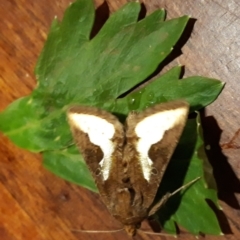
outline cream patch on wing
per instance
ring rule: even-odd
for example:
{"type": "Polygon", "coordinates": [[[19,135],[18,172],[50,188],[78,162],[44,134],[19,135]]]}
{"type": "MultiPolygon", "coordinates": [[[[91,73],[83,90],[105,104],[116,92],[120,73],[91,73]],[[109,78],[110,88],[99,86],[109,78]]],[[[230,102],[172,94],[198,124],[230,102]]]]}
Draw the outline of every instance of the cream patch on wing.
{"type": "Polygon", "coordinates": [[[115,131],[114,125],[106,120],[100,117],[94,115],[84,114],[75,113],[71,113],[70,118],[74,125],[79,128],[83,132],[88,134],[89,140],[95,145],[99,146],[101,149],[103,153],[103,159],[99,162],[104,180],[108,179],[110,170],[111,162],[112,155],[114,151],[114,145],[112,141],[110,140],[113,138],[115,131]]]}
{"type": "Polygon", "coordinates": [[[167,130],[171,129],[186,118],[188,111],[186,108],[178,108],[178,109],[162,111],[163,112],[156,113],[145,118],[140,122],[136,125],[135,129],[136,135],[140,138],[137,144],[137,150],[140,155],[140,161],[145,179],[149,182],[150,178],[152,167],[153,161],[149,158],[148,153],[149,150],[152,145],[162,140],[164,134],[167,130]]]}

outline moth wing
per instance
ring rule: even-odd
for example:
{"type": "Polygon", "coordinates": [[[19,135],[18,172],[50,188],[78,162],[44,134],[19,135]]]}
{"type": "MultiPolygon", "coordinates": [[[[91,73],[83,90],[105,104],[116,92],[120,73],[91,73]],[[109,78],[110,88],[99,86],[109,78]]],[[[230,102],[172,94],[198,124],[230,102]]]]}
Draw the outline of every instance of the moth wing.
{"type": "Polygon", "coordinates": [[[188,116],[189,106],[187,102],[183,101],[174,101],[171,102],[159,104],[138,114],[133,113],[128,116],[127,121],[127,129],[126,133],[127,141],[127,149],[131,152],[129,160],[129,175],[135,192],[141,193],[140,194],[137,199],[142,199],[142,205],[147,208],[151,205],[156,194],[157,190],[166,168],[175,149],[184,128],[188,116]]]}
{"type": "Polygon", "coordinates": [[[124,137],[123,127],[116,117],[105,111],[93,107],[79,106],[75,106],[70,108],[67,114],[69,124],[75,141],[94,179],[100,193],[106,205],[108,204],[109,198],[107,195],[113,191],[114,185],[114,181],[118,181],[121,180],[121,176],[114,173],[116,168],[121,168],[122,152],[124,137]],[[112,178],[113,173],[114,178],[112,178]]]}

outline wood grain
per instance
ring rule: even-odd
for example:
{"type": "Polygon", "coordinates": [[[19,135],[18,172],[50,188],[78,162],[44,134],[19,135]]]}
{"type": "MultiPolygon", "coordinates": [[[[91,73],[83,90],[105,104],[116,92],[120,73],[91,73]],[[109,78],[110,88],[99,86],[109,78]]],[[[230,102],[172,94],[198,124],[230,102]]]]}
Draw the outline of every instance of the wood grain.
{"type": "MultiPolygon", "coordinates": [[[[212,147],[207,152],[214,169],[214,173],[219,190],[220,203],[224,210],[225,216],[219,213],[219,220],[225,235],[220,239],[240,239],[239,207],[240,193],[240,165],[239,161],[240,149],[240,134],[236,134],[240,128],[240,85],[239,81],[240,71],[240,53],[239,49],[240,41],[240,8],[238,0],[214,0],[210,1],[182,0],[171,1],[163,0],[145,0],[146,9],[150,12],[158,8],[165,8],[168,12],[168,18],[178,17],[182,15],[191,15],[192,19],[184,36],[176,46],[181,48],[181,52],[176,50],[169,60],[175,60],[168,65],[185,64],[185,76],[200,75],[216,78],[226,82],[226,86],[219,98],[202,113],[206,142],[212,147]]],[[[122,228],[109,214],[101,202],[99,196],[87,190],[66,182],[47,171],[41,166],[41,155],[30,153],[15,146],[5,136],[1,135],[0,142],[0,240],[53,240],[66,239],[70,240],[83,239],[128,239],[127,235],[123,232],[96,235],[92,234],[74,233],[71,229],[106,230],[122,228]]],[[[18,98],[29,94],[34,88],[36,83],[33,72],[35,64],[45,41],[50,24],[55,15],[61,18],[65,8],[69,5],[69,0],[36,1],[16,0],[0,1],[0,111],[4,110],[10,103],[18,98]]],[[[112,12],[124,4],[125,0],[108,0],[109,8],[112,12]]],[[[105,3],[98,11],[100,21],[106,19],[108,7],[105,3]]],[[[135,239],[155,239],[155,236],[138,235],[135,239]]],[[[196,239],[188,235],[180,235],[179,239],[196,239]]],[[[211,240],[220,238],[215,236],[208,236],[205,238],[211,240]]],[[[96,0],[96,7],[102,4],[102,0],[96,0]]],[[[149,227],[145,222],[143,228],[149,227]]],[[[169,66],[163,68],[164,72],[169,66]]],[[[166,239],[172,239],[167,237],[160,237],[166,239]]]]}

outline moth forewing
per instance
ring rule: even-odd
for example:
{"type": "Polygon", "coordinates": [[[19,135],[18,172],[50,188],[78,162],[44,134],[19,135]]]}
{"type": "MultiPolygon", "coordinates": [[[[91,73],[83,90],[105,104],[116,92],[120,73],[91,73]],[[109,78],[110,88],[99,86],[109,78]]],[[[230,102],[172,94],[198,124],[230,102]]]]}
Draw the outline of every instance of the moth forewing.
{"type": "MultiPolygon", "coordinates": [[[[119,150],[122,151],[123,144],[124,138],[123,126],[114,115],[103,110],[98,109],[93,107],[81,106],[74,106],[69,109],[67,115],[69,124],[75,141],[77,145],[85,160],[88,167],[91,172],[97,186],[101,195],[106,196],[106,191],[111,191],[112,186],[108,184],[105,186],[111,174],[111,170],[115,167],[116,161],[112,161],[114,157],[120,161],[119,150]]],[[[109,203],[107,197],[103,198],[105,204],[109,203]]]]}
{"type": "Polygon", "coordinates": [[[138,161],[133,162],[130,167],[131,171],[131,177],[133,184],[136,189],[140,189],[143,193],[143,206],[148,207],[151,205],[154,198],[160,182],[181,135],[187,120],[189,108],[189,104],[184,101],[175,101],[171,102],[159,104],[138,114],[134,113],[130,114],[127,119],[127,131],[126,133],[127,139],[134,139],[135,144],[136,154],[138,157],[138,161]],[[140,165],[143,177],[141,181],[138,180],[138,176],[135,174],[136,170],[140,165]],[[154,196],[150,198],[149,196],[154,196]]]}

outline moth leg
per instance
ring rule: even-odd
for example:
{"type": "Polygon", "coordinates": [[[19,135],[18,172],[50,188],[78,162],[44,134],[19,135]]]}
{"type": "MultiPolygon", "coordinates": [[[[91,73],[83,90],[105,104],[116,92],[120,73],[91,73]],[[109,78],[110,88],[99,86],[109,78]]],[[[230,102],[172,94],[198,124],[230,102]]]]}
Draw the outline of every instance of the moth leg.
{"type": "Polygon", "coordinates": [[[153,215],[159,210],[162,205],[164,205],[171,196],[173,194],[169,193],[166,193],[155,205],[151,208],[148,214],[148,216],[152,216],[153,215]]]}
{"type": "Polygon", "coordinates": [[[158,211],[161,206],[164,205],[169,198],[179,192],[183,189],[187,188],[188,187],[200,179],[202,177],[198,177],[196,178],[184,185],[179,188],[173,192],[171,193],[166,193],[160,200],[160,201],[155,204],[150,210],[148,216],[151,216],[158,211]]]}

